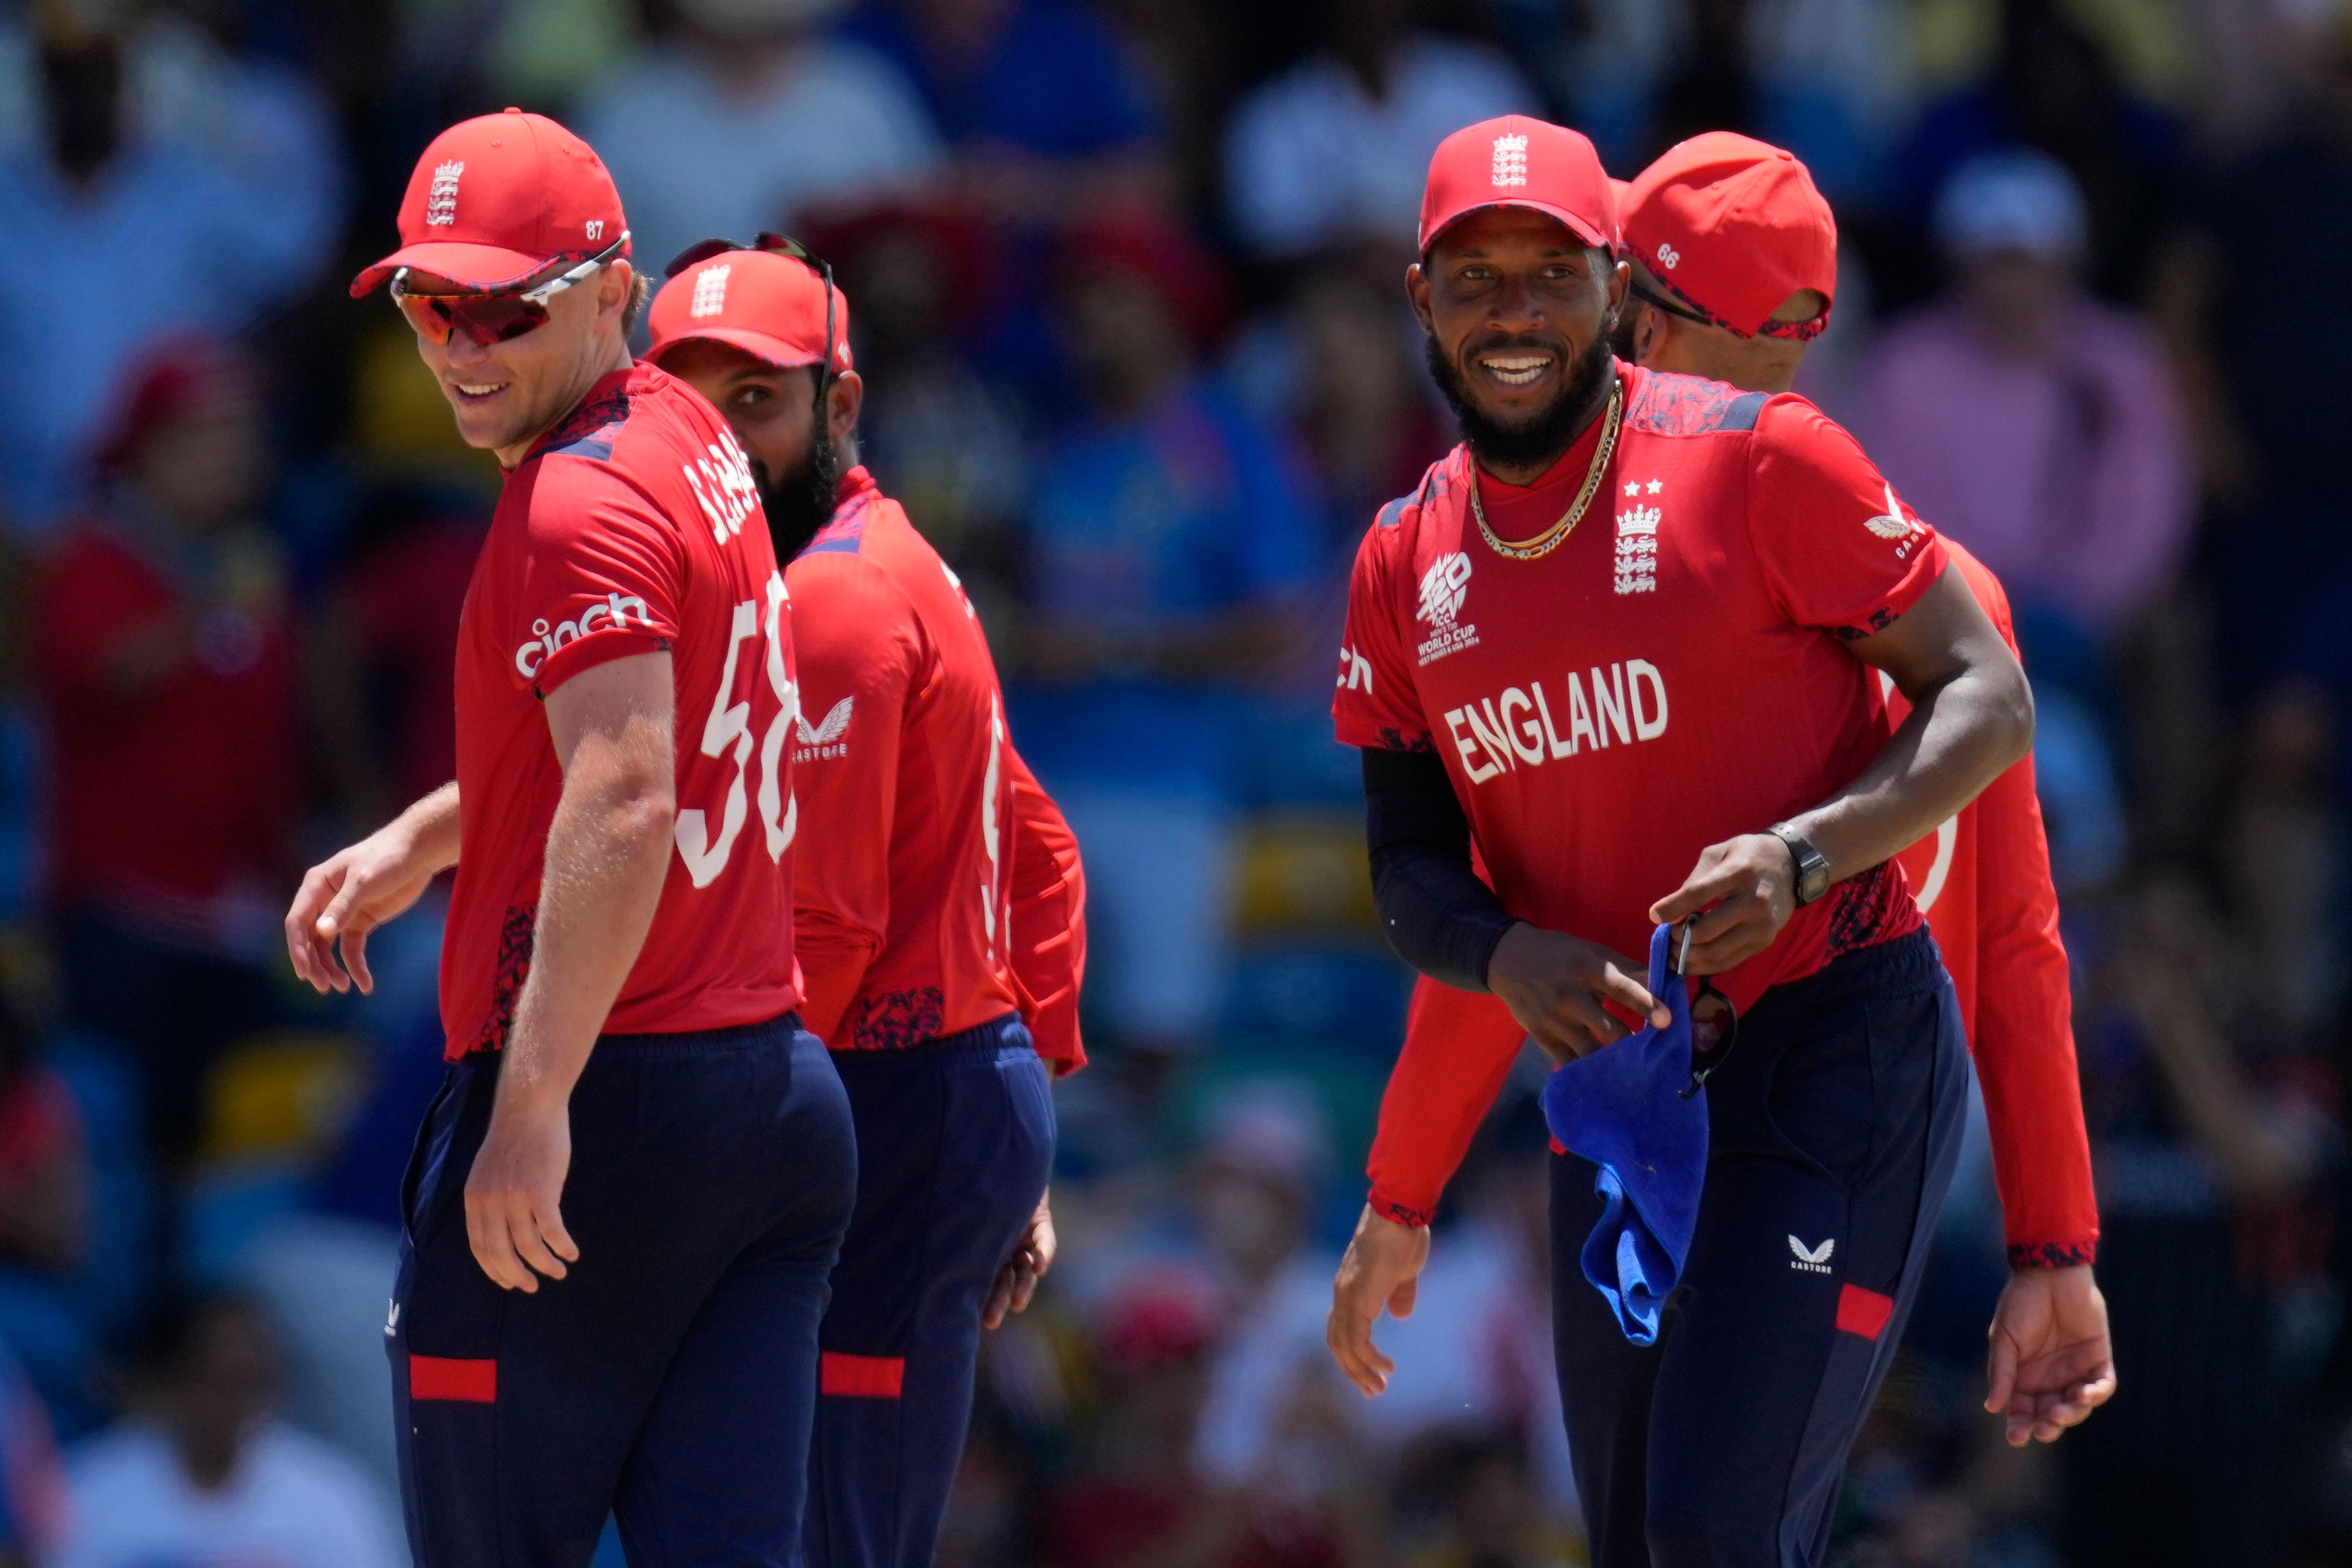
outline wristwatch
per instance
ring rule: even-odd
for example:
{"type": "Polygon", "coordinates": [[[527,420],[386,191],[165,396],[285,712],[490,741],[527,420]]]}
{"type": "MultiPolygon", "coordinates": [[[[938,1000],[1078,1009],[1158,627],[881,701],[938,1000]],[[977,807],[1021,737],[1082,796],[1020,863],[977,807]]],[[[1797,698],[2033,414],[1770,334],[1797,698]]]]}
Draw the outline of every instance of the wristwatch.
{"type": "Polygon", "coordinates": [[[1784,843],[1791,854],[1796,870],[1794,888],[1796,907],[1802,908],[1819,900],[1830,887],[1829,863],[1811,841],[1787,822],[1774,824],[1766,831],[1784,843]]]}

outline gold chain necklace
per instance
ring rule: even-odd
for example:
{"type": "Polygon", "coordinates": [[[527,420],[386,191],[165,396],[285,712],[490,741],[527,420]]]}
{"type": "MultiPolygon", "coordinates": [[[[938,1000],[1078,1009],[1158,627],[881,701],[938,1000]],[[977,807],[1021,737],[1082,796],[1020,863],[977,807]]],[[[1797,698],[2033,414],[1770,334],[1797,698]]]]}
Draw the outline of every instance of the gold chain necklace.
{"type": "Polygon", "coordinates": [[[1508,542],[1498,536],[1488,524],[1480,497],[1476,459],[1473,454],[1470,466],[1470,499],[1474,518],[1487,545],[1499,554],[1514,560],[1528,561],[1542,558],[1561,544],[1579,524],[1597,492],[1612,458],[1620,427],[1622,399],[1622,382],[1613,378],[1601,434],[1583,485],[1568,510],[1539,536],[1521,543],[1508,542]]]}

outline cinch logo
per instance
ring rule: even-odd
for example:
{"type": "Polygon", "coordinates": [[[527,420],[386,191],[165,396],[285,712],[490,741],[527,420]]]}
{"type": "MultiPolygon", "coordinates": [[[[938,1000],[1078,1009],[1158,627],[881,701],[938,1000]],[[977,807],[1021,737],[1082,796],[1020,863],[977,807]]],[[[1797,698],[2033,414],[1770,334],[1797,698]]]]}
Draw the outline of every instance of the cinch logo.
{"type": "Polygon", "coordinates": [[[1834,1237],[1825,1239],[1815,1247],[1809,1248],[1792,1233],[1787,1237],[1789,1246],[1794,1257],[1790,1264],[1791,1269],[1828,1275],[1833,1272],[1829,1263],[1836,1247],[1834,1237]]]}
{"type": "Polygon", "coordinates": [[[1493,143],[1492,184],[1496,186],[1525,186],[1528,182],[1528,137],[1523,134],[1510,134],[1496,138],[1493,143]]]}
{"type": "Polygon", "coordinates": [[[706,267],[697,274],[689,309],[690,316],[697,319],[717,316],[723,312],[727,285],[731,269],[731,263],[706,267]]]}
{"type": "Polygon", "coordinates": [[[1350,648],[1343,647],[1340,651],[1339,674],[1337,685],[1339,689],[1360,690],[1370,694],[1373,689],[1372,671],[1369,660],[1350,648]]]}
{"type": "Polygon", "coordinates": [[[853,716],[855,698],[853,694],[843,698],[830,709],[819,724],[812,729],[804,713],[795,715],[797,740],[793,759],[796,763],[846,755],[845,733],[853,716]]]}
{"type": "Polygon", "coordinates": [[[708,444],[708,456],[684,466],[685,474],[719,543],[724,545],[740,533],[744,521],[760,505],[758,489],[747,457],[730,430],[722,429],[719,441],[708,444]]]}
{"type": "Polygon", "coordinates": [[[532,679],[546,658],[565,645],[590,632],[600,618],[608,618],[614,627],[625,626],[633,611],[639,625],[650,628],[653,624],[646,601],[635,595],[624,596],[615,592],[608,594],[604,602],[590,604],[576,619],[564,621],[551,627],[545,618],[535,620],[531,627],[535,638],[521,645],[514,655],[514,667],[525,679],[532,679]]]}
{"type": "Polygon", "coordinates": [[[425,220],[427,226],[446,226],[453,225],[459,179],[465,169],[463,161],[451,161],[437,164],[428,192],[425,220]]]}
{"type": "Polygon", "coordinates": [[[1654,740],[1664,734],[1668,724],[1668,701],[1661,671],[1651,662],[1639,658],[1590,669],[1591,699],[1588,701],[1584,676],[1571,669],[1564,677],[1565,730],[1555,720],[1553,707],[1540,680],[1449,710],[1444,719],[1470,781],[1476,785],[1521,766],[1538,766],[1592,750],[1654,740]]]}

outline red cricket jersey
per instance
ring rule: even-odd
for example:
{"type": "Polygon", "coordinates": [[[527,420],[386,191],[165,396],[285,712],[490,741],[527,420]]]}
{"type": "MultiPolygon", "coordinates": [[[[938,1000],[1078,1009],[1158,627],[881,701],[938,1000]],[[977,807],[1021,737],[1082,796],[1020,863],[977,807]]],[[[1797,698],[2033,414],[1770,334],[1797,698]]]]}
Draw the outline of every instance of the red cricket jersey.
{"type": "Polygon", "coordinates": [[[93,517],[74,524],[43,564],[31,599],[32,651],[54,746],[52,893],[63,904],[91,900],[121,905],[206,941],[226,896],[263,897],[282,877],[283,826],[293,813],[300,773],[293,629],[286,603],[273,587],[246,609],[205,608],[157,550],[133,531],[93,517]],[[184,641],[174,663],[133,695],[111,689],[106,676],[113,659],[139,638],[184,641]]]}
{"type": "Polygon", "coordinates": [[[508,477],[467,595],[458,632],[456,688],[461,847],[441,965],[442,1014],[450,1058],[503,1046],[530,957],[547,835],[563,779],[541,700],[567,679],[606,660],[666,648],[674,661],[677,738],[675,850],[650,930],[604,1026],[608,1034],[690,1032],[765,1021],[798,1003],[792,946],[790,847],[795,829],[789,739],[796,707],[786,601],[749,462],[720,417],[698,394],[646,363],[610,374],[508,477]]]}
{"type": "MultiPolygon", "coordinates": [[[[1739,394],[1717,383],[1621,366],[1626,397],[1622,431],[1589,515],[1554,552],[1528,562],[1495,552],[1471,518],[1466,447],[1432,466],[1418,493],[1385,507],[1359,550],[1334,708],[1339,740],[1357,746],[1436,750],[1465,809],[1479,859],[1507,910],[1541,925],[1604,943],[1639,963],[1650,936],[1649,907],[1681,885],[1705,847],[1812,806],[1859,775],[1885,738],[1873,672],[1839,644],[1890,624],[1941,575],[1947,558],[1935,532],[1910,514],[1850,437],[1800,397],[1739,394]]],[[[1841,952],[1906,934],[1921,923],[1899,868],[1890,864],[1845,880],[1790,921],[1769,949],[1717,979],[1743,1011],[1772,984],[1809,975],[1841,952]]],[[[1603,424],[1599,420],[1541,481],[1523,491],[1480,478],[1490,521],[1505,538],[1531,536],[1564,512],[1586,474],[1603,424]]]]}
{"type": "MultiPolygon", "coordinates": [[[[844,477],[835,514],[787,569],[804,705],[794,752],[795,778],[815,829],[800,842],[795,879],[795,946],[805,979],[807,1026],[835,1049],[898,1049],[1026,1010],[1015,970],[1014,883],[1022,826],[1001,692],[986,638],[957,578],[862,467],[844,477]]],[[[1066,1061],[1083,1059],[1073,1026],[1040,1049],[1066,1061]]],[[[1040,791],[1025,804],[1031,818],[1050,833],[1060,817],[1040,791]]]]}
{"type": "MultiPolygon", "coordinates": [[[[2030,757],[2003,773],[1969,807],[1901,856],[1957,985],[1985,1097],[2011,1260],[2046,1265],[2089,1263],[2095,1256],[2098,1222],[2071,1032],[2067,973],[2030,757]],[[1979,989],[1979,975],[1999,975],[2000,984],[1979,989]]],[[[1402,1049],[1385,1092],[1369,1168],[1374,1211],[1402,1223],[1425,1226],[1518,1054],[1526,1035],[1497,997],[1462,992],[1423,976],[1413,992],[1402,1049]]],[[[1947,540],[1946,550],[2014,651],[2009,605],[1996,580],[1970,556],[1947,540]]],[[[1895,695],[1889,722],[1900,722],[1903,700],[1895,695]]]]}
{"type": "MultiPolygon", "coordinates": [[[[2069,973],[2031,756],[2004,772],[1972,803],[1900,857],[1952,976],[1984,1097],[2011,1262],[2054,1266],[2093,1262],[2099,1229],[2072,1030],[2069,973]]],[[[2016,652],[2010,605],[1997,578],[1964,549],[1947,540],[1947,549],[1981,606],[2016,652]]],[[[1882,677],[1890,729],[1908,715],[1909,703],[1882,677]]]]}

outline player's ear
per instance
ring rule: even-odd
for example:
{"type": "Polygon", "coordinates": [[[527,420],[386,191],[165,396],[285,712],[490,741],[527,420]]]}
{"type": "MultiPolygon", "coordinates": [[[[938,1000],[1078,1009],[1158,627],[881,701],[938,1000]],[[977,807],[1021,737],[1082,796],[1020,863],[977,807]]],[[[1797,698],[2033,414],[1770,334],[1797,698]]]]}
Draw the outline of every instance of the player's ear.
{"type": "Polygon", "coordinates": [[[1430,307],[1431,283],[1422,262],[1417,260],[1409,265],[1405,276],[1406,291],[1413,315],[1424,332],[1434,337],[1435,329],[1430,307]]]}
{"type": "Polygon", "coordinates": [[[863,394],[863,380],[856,371],[844,371],[833,379],[828,389],[827,424],[828,433],[836,445],[844,443],[854,434],[862,410],[863,394]]]}

